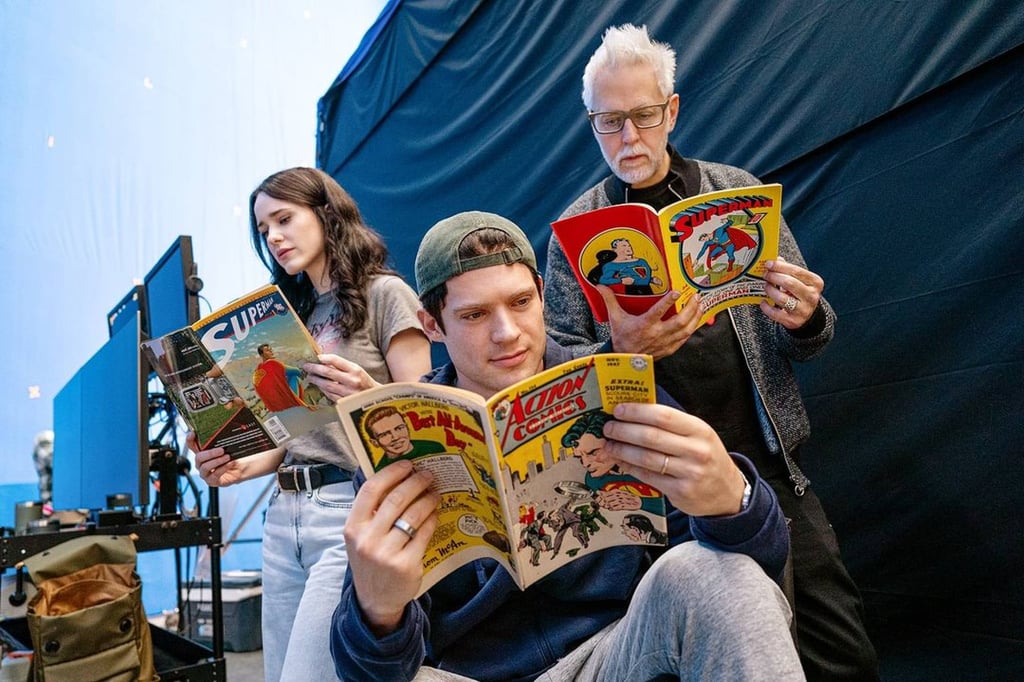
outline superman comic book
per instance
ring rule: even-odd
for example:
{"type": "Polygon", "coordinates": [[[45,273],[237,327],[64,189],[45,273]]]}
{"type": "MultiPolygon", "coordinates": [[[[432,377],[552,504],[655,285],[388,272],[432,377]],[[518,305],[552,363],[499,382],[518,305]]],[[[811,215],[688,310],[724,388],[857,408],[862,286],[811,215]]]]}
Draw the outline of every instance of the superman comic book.
{"type": "Polygon", "coordinates": [[[182,417],[196,436],[200,450],[222,447],[234,458],[270,450],[313,429],[336,420],[333,404],[306,376],[300,367],[307,362],[315,362],[319,348],[278,287],[270,284],[236,300],[206,316],[194,324],[161,337],[143,342],[142,349],[182,417]]]}
{"type": "Polygon", "coordinates": [[[552,226],[597,321],[606,323],[609,314],[597,286],[608,286],[625,312],[638,315],[646,311],[671,289],[682,292],[674,310],[679,310],[695,293],[700,295],[701,324],[728,307],[765,301],[765,261],[777,258],[781,215],[781,184],[770,184],[711,192],[675,202],[658,211],[645,204],[629,203],[600,208],[554,222],[552,226]]]}

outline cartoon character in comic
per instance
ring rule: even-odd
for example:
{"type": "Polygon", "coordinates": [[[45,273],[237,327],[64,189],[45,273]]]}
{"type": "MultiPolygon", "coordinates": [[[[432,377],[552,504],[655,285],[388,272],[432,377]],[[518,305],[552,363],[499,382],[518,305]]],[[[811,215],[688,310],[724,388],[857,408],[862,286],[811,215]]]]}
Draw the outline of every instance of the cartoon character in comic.
{"type": "Polygon", "coordinates": [[[523,527],[520,534],[519,550],[529,546],[532,550],[530,563],[538,567],[541,551],[551,551],[552,547],[552,541],[551,536],[545,531],[545,526],[548,522],[545,512],[543,510],[539,512],[534,520],[523,527]]]}
{"type": "Polygon", "coordinates": [[[747,248],[757,249],[757,242],[748,234],[734,225],[730,218],[726,217],[720,225],[711,232],[701,236],[700,240],[704,242],[694,261],[696,263],[700,261],[701,257],[706,255],[706,270],[713,270],[713,262],[723,255],[727,256],[727,265],[726,272],[731,272],[734,267],[737,251],[747,248]]]}
{"type": "Polygon", "coordinates": [[[479,475],[482,482],[489,487],[496,490],[496,484],[490,472],[485,468],[474,462],[474,467],[479,475]]]}
{"type": "Polygon", "coordinates": [[[273,412],[283,411],[295,407],[305,407],[311,409],[303,400],[304,391],[301,381],[303,374],[302,370],[286,365],[276,358],[272,347],[266,343],[258,345],[257,352],[261,361],[254,370],[252,380],[255,391],[268,411],[273,412]]]}
{"type": "Polygon", "coordinates": [[[562,446],[571,449],[580,460],[587,472],[584,481],[587,487],[596,493],[596,503],[609,510],[646,511],[662,513],[664,502],[659,492],[651,486],[619,472],[615,463],[604,455],[603,450],[607,442],[603,434],[604,424],[613,419],[612,415],[600,410],[585,413],[572,424],[562,437],[562,446]]]}
{"type": "Polygon", "coordinates": [[[631,242],[626,238],[616,238],[611,241],[611,250],[601,250],[596,255],[599,264],[589,272],[586,278],[593,283],[611,286],[622,285],[623,293],[637,295],[653,294],[652,284],[659,287],[662,283],[660,278],[654,276],[651,266],[646,259],[636,258],[631,242]]]}
{"type": "Polygon", "coordinates": [[[506,419],[511,409],[512,401],[506,398],[498,402],[493,411],[495,419],[499,421],[506,419]]]}
{"type": "Polygon", "coordinates": [[[381,465],[404,459],[415,459],[424,455],[444,453],[446,449],[443,445],[433,441],[411,439],[409,426],[404,416],[394,406],[384,405],[371,410],[365,415],[362,424],[364,430],[375,445],[383,450],[381,465]]]}
{"type": "Polygon", "coordinates": [[[554,512],[553,525],[557,528],[552,549],[552,559],[559,554],[565,536],[569,531],[582,547],[590,541],[583,533],[581,526],[582,519],[578,513],[569,507],[576,501],[571,497],[554,512]]]}
{"type": "Polygon", "coordinates": [[[626,515],[623,519],[621,527],[624,535],[636,542],[641,542],[650,544],[663,545],[667,542],[667,534],[654,528],[653,524],[649,517],[641,514],[631,514],[626,515]]]}
{"type": "Polygon", "coordinates": [[[580,517],[580,532],[583,538],[581,543],[584,548],[588,547],[589,541],[599,530],[598,520],[607,527],[611,528],[611,525],[601,512],[601,508],[597,500],[593,499],[586,504],[575,507],[574,512],[580,517]]]}

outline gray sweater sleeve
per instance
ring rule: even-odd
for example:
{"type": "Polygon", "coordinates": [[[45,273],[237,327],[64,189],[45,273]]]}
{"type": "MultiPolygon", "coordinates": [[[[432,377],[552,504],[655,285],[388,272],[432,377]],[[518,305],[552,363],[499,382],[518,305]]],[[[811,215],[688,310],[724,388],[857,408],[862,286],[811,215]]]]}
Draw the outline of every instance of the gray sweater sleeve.
{"type": "MultiPolygon", "coordinates": [[[[545,317],[548,333],[561,345],[570,349],[575,357],[597,352],[603,344],[611,338],[608,324],[596,322],[581,288],[558,240],[553,233],[549,237],[544,285],[545,317]]],[[[598,208],[610,205],[603,188],[603,183],[599,183],[583,194],[563,212],[559,219],[565,218],[598,208]]]]}
{"type": "MultiPolygon", "coordinates": [[[[775,440],[780,440],[784,452],[790,452],[809,436],[809,424],[790,363],[806,361],[823,351],[834,335],[836,316],[828,301],[822,296],[810,329],[803,329],[794,334],[764,315],[756,306],[739,306],[729,310],[729,316],[740,342],[760,403],[758,411],[766,441],[772,450],[776,450],[775,440]]],[[[544,291],[546,324],[550,335],[577,356],[610,349],[610,329],[607,324],[596,322],[558,240],[552,235],[549,239],[544,291]]],[[[741,168],[696,160],[699,170],[701,193],[717,190],[763,184],[757,177],[741,168]]],[[[562,212],[562,218],[610,205],[603,181],[588,190],[562,212]]],[[[780,231],[780,255],[791,263],[807,267],[793,234],[783,218],[780,231]]]]}

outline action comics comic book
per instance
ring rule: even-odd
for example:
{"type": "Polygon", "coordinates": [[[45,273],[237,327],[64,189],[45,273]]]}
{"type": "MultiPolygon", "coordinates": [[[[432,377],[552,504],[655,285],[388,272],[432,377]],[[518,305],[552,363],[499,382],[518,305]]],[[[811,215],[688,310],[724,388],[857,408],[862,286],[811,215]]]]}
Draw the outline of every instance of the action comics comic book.
{"type": "Polygon", "coordinates": [[[478,558],[491,557],[502,563],[522,589],[574,559],[608,547],[627,544],[662,545],[668,543],[664,496],[657,489],[620,472],[603,455],[603,425],[620,402],[655,402],[652,357],[632,354],[598,354],[570,361],[514,385],[486,400],[471,391],[441,385],[409,382],[384,385],[337,401],[336,408],[363,471],[369,476],[395,460],[410,459],[416,468],[431,470],[440,499],[440,524],[431,539],[424,560],[423,592],[458,567],[478,558]]]}

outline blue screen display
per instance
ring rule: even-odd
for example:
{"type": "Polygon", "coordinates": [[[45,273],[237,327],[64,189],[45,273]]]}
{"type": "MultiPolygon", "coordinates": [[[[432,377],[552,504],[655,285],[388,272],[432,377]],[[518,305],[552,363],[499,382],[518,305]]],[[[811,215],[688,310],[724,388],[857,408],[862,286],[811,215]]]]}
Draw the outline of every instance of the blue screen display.
{"type": "Polygon", "coordinates": [[[188,301],[189,293],[186,287],[186,264],[191,269],[191,261],[187,264],[183,262],[182,244],[180,238],[165,254],[145,278],[146,297],[149,315],[148,332],[151,338],[159,337],[186,326],[192,322],[189,318],[188,301]]]}
{"type": "Polygon", "coordinates": [[[130,493],[135,504],[144,505],[149,503],[148,406],[143,379],[144,366],[139,346],[140,338],[139,317],[136,312],[131,323],[122,324],[111,337],[80,369],[53,399],[54,421],[53,502],[55,509],[100,509],[105,507],[107,494],[130,493]]]}
{"type": "Polygon", "coordinates": [[[108,329],[111,336],[124,325],[134,322],[136,313],[141,314],[142,332],[148,335],[148,317],[146,313],[147,307],[145,303],[145,288],[137,284],[108,314],[108,329]]]}

